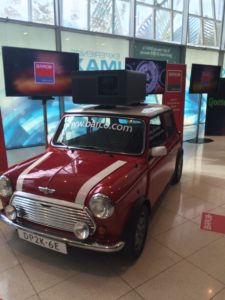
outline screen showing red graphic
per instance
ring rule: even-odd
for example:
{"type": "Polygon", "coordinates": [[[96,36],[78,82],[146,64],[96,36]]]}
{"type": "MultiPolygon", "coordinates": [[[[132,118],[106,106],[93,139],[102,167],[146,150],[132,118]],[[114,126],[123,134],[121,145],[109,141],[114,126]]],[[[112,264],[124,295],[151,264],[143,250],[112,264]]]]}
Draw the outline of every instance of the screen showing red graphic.
{"type": "Polygon", "coordinates": [[[206,65],[196,64],[192,64],[191,76],[190,81],[190,86],[189,93],[215,93],[217,90],[220,76],[221,68],[220,66],[206,65]]]}
{"type": "Polygon", "coordinates": [[[2,47],[2,49],[6,96],[29,96],[33,97],[58,96],[72,96],[72,71],[76,71],[79,70],[79,54],[53,51],[30,49],[25,48],[9,47],[2,47]]]}

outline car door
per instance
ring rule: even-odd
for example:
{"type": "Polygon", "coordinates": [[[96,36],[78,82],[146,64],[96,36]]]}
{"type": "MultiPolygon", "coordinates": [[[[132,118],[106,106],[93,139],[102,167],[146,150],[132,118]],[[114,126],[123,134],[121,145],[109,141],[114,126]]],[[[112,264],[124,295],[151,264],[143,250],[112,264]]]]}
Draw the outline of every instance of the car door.
{"type": "Polygon", "coordinates": [[[177,131],[176,126],[172,112],[173,111],[168,111],[163,113],[162,116],[162,121],[165,129],[166,135],[166,141],[165,145],[167,149],[168,155],[167,153],[168,160],[167,167],[167,171],[168,175],[167,176],[169,180],[170,180],[174,172],[175,168],[177,154],[180,146],[179,139],[179,135],[177,131]]]}
{"type": "Polygon", "coordinates": [[[170,143],[168,140],[168,133],[165,126],[165,122],[163,113],[153,117],[149,121],[149,126],[148,143],[149,153],[151,153],[151,149],[155,147],[161,146],[165,146],[168,152],[165,156],[153,157],[149,154],[148,163],[149,172],[148,181],[149,179],[148,186],[148,199],[150,199],[151,203],[154,204],[167,185],[171,177],[171,165],[172,165],[171,161],[170,151],[172,151],[170,143]]]}

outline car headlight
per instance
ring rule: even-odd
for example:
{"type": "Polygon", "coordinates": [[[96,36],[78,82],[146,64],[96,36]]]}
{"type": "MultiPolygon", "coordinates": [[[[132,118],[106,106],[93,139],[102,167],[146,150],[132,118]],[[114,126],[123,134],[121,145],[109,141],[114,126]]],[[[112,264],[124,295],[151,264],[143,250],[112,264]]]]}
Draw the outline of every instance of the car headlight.
{"type": "Polygon", "coordinates": [[[11,196],[13,192],[11,182],[9,178],[3,175],[1,176],[0,177],[0,196],[5,197],[9,197],[11,196]]]}
{"type": "Polygon", "coordinates": [[[90,200],[89,207],[95,217],[102,219],[104,219],[108,218],[113,214],[114,210],[114,206],[110,198],[107,196],[103,194],[98,193],[98,194],[93,195],[90,200]]]}
{"type": "Polygon", "coordinates": [[[82,240],[86,239],[89,235],[89,228],[87,224],[83,222],[76,222],[74,226],[74,233],[77,238],[81,240],[82,240]]]}
{"type": "Polygon", "coordinates": [[[7,205],[5,208],[5,213],[9,220],[10,219],[12,221],[14,221],[16,219],[17,215],[16,209],[15,207],[11,205],[7,205]]]}

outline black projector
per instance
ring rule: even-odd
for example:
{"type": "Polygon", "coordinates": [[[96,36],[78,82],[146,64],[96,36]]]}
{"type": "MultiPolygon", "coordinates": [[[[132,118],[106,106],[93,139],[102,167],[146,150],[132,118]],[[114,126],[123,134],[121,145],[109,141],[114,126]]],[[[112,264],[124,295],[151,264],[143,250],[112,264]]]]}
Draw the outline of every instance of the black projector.
{"type": "Polygon", "coordinates": [[[111,105],[130,105],[142,102],[145,98],[146,80],[146,75],[140,72],[124,70],[112,70],[110,71],[76,71],[72,72],[72,90],[73,102],[77,104],[86,104],[111,105]]]}

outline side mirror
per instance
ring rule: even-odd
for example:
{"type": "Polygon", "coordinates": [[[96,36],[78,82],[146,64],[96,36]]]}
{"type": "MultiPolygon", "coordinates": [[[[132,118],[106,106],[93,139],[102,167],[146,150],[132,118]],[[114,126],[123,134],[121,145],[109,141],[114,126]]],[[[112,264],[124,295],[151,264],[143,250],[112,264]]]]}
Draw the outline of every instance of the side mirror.
{"type": "Polygon", "coordinates": [[[159,157],[167,155],[167,148],[164,146],[156,146],[158,147],[154,147],[149,151],[149,155],[152,157],[159,157]]]}

